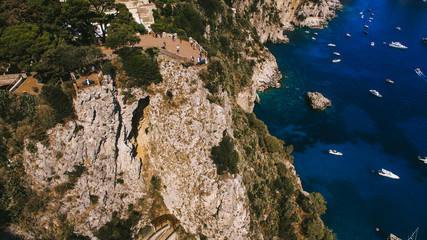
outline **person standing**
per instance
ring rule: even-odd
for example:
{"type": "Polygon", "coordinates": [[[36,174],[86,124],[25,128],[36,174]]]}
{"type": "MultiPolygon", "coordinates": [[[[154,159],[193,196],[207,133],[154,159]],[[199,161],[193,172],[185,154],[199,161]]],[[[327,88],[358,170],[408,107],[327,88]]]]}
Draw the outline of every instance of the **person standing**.
{"type": "Polygon", "coordinates": [[[179,53],[180,47],[181,46],[177,45],[177,53],[179,53]]]}

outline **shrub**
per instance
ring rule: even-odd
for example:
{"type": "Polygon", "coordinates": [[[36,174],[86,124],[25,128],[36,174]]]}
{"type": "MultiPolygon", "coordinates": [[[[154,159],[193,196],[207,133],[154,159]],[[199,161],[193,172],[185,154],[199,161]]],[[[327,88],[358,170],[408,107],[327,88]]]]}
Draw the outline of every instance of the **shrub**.
{"type": "Polygon", "coordinates": [[[42,91],[40,95],[50,107],[54,110],[56,118],[58,121],[62,121],[66,119],[67,118],[74,117],[74,109],[71,98],[63,92],[62,88],[58,86],[52,86],[46,85],[42,87],[42,91]]]}
{"type": "Polygon", "coordinates": [[[161,179],[157,176],[153,175],[151,179],[151,183],[152,185],[155,190],[160,190],[161,188],[161,179]]]}
{"type": "Polygon", "coordinates": [[[100,196],[94,195],[90,195],[90,201],[93,205],[94,204],[98,203],[99,197],[100,196]]]}
{"type": "Polygon", "coordinates": [[[239,159],[239,155],[237,151],[234,150],[234,144],[232,138],[227,135],[225,131],[224,132],[223,138],[222,140],[219,144],[219,145],[212,148],[211,152],[212,158],[217,167],[217,172],[218,174],[222,174],[226,171],[227,171],[232,174],[234,174],[238,172],[237,164],[239,159]]]}
{"type": "Polygon", "coordinates": [[[76,124],[75,128],[73,132],[75,134],[76,134],[85,127],[81,126],[83,125],[76,124]]]}

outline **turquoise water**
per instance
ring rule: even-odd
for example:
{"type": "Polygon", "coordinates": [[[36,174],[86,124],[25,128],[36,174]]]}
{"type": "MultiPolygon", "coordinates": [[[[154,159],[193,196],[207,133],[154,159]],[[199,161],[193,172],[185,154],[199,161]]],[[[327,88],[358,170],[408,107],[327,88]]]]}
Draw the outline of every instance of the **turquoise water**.
{"type": "Polygon", "coordinates": [[[380,0],[376,1],[356,0],[343,2],[345,7],[337,19],[332,20],[328,28],[323,30],[310,30],[308,35],[303,28],[289,34],[290,44],[267,45],[276,58],[280,69],[285,76],[282,80],[282,88],[269,90],[260,94],[261,103],[255,106],[255,114],[266,123],[272,134],[295,146],[295,166],[305,190],[323,193],[328,203],[328,211],[323,217],[324,222],[337,233],[339,239],[384,239],[391,232],[405,239],[419,226],[418,239],[427,239],[427,165],[416,159],[418,155],[427,155],[427,81],[418,76],[414,70],[418,67],[427,74],[427,45],[421,42],[421,37],[427,37],[427,2],[415,1],[380,0]],[[322,112],[310,111],[302,97],[308,91],[319,91],[332,100],[332,107],[322,112]],[[401,180],[393,180],[373,173],[384,167],[400,176],[401,180]],[[409,48],[405,50],[388,47],[390,41],[399,41],[409,48]],[[376,89],[382,94],[383,98],[376,98],[369,93],[369,89],[376,89]],[[327,153],[328,149],[335,149],[342,152],[344,156],[335,156],[327,153]],[[334,51],[340,52],[341,63],[331,63],[337,56],[333,55],[334,51]],[[386,83],[387,78],[393,79],[394,84],[386,83]],[[334,43],[337,47],[328,47],[327,43],[334,43]],[[370,42],[375,42],[375,47],[370,46],[370,42]],[[402,30],[395,30],[398,25],[402,30]],[[348,39],[346,33],[352,34],[348,39]],[[362,20],[360,12],[365,16],[362,20]],[[364,25],[370,26],[365,30],[364,25]]]}

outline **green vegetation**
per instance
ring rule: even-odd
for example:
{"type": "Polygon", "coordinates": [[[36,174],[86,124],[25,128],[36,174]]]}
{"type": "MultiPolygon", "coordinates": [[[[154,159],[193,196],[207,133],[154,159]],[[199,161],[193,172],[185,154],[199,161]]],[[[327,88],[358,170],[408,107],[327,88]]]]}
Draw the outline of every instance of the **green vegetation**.
{"type": "Polygon", "coordinates": [[[137,48],[123,48],[118,50],[119,60],[115,62],[113,61],[114,72],[119,73],[123,73],[117,76],[118,85],[124,89],[135,87],[140,88],[145,88],[152,83],[158,83],[162,81],[162,77],[159,70],[156,60],[147,55],[137,48]]]}
{"type": "Polygon", "coordinates": [[[228,172],[232,174],[238,173],[238,171],[237,164],[239,159],[239,155],[237,151],[235,150],[234,149],[234,144],[232,138],[227,135],[225,130],[224,132],[222,141],[219,144],[219,145],[212,148],[211,153],[213,161],[216,165],[218,174],[223,174],[224,172],[228,172]]]}
{"type": "Polygon", "coordinates": [[[126,219],[120,219],[120,214],[117,212],[113,212],[112,220],[101,228],[98,231],[95,235],[97,237],[101,240],[114,240],[129,239],[133,239],[133,233],[132,229],[138,222],[141,216],[141,214],[135,211],[129,211],[131,212],[130,216],[126,219]]]}

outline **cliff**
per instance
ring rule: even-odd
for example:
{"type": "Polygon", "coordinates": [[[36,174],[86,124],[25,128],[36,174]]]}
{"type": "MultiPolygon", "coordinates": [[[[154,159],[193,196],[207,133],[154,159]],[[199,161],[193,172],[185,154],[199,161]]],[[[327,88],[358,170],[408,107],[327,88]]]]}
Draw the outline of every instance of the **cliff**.
{"type": "Polygon", "coordinates": [[[273,0],[257,1],[242,0],[234,2],[234,6],[239,13],[243,15],[247,14],[250,21],[255,28],[260,38],[261,42],[271,41],[274,43],[288,42],[288,38],[283,31],[292,30],[296,27],[323,28],[327,26],[329,20],[337,16],[336,15],[335,11],[342,8],[342,6],[338,0],[298,0],[294,1],[290,0],[285,0],[271,1],[273,0]]]}

